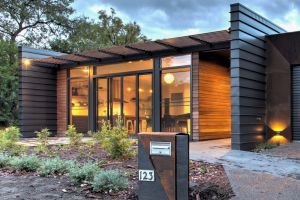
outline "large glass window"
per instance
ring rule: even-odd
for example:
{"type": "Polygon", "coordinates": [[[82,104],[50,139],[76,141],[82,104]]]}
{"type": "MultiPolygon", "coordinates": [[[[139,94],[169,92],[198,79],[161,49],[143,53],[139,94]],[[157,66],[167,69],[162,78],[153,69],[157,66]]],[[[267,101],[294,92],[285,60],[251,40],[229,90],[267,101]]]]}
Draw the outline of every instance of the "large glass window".
{"type": "MultiPolygon", "coordinates": [[[[177,66],[177,67],[166,69],[167,70],[162,70],[161,75],[161,130],[168,132],[179,132],[190,133],[190,72],[190,67],[177,66]]],[[[175,56],[169,59],[178,60],[175,56]]],[[[189,56],[183,56],[186,58],[189,56]]]]}
{"type": "Polygon", "coordinates": [[[152,92],[153,94],[152,87],[152,77],[151,73],[146,75],[140,75],[139,78],[139,126],[139,132],[151,132],[152,130],[152,92]]]}
{"type": "Polygon", "coordinates": [[[98,127],[101,127],[101,123],[103,120],[107,120],[108,116],[108,79],[102,78],[104,79],[100,78],[102,79],[98,79],[98,85],[97,94],[98,102],[97,100],[98,108],[98,112],[97,110],[98,118],[98,127]]]}
{"type": "Polygon", "coordinates": [[[96,72],[97,75],[110,75],[118,73],[130,72],[137,71],[148,70],[152,70],[153,68],[153,60],[151,59],[148,60],[132,61],[120,63],[98,66],[96,72]]]}
{"type": "Polygon", "coordinates": [[[72,124],[76,127],[78,132],[86,133],[88,130],[88,79],[85,79],[77,78],[75,79],[71,79],[70,82],[70,124],[72,124]]]}

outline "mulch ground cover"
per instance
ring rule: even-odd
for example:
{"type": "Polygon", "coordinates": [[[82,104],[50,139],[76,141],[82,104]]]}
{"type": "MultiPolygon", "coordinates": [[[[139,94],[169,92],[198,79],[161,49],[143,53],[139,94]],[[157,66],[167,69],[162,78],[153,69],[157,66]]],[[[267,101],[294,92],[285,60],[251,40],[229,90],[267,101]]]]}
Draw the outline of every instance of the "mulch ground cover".
{"type": "MultiPolygon", "coordinates": [[[[7,184],[5,181],[7,177],[10,184],[14,180],[16,184],[10,187],[23,188],[15,191],[25,191],[17,194],[16,199],[36,199],[36,195],[41,196],[46,195],[43,199],[101,199],[105,200],[138,199],[137,195],[138,179],[138,172],[137,159],[133,158],[126,160],[114,160],[110,159],[102,148],[98,147],[89,147],[81,148],[79,147],[67,148],[63,146],[52,146],[50,149],[50,153],[37,155],[40,157],[45,158],[57,156],[65,160],[75,160],[80,163],[93,162],[99,163],[99,167],[103,169],[117,169],[127,174],[129,178],[129,184],[127,190],[114,193],[115,192],[97,193],[93,192],[90,186],[86,184],[77,187],[71,184],[65,176],[57,177],[40,177],[35,173],[29,173],[20,171],[16,171],[9,168],[2,168],[0,171],[0,182],[1,188],[7,184]],[[38,184],[33,186],[30,182],[25,182],[34,179],[38,184]],[[54,196],[49,193],[48,189],[53,190],[55,194],[54,196]],[[37,188],[41,187],[42,189],[31,190],[33,187],[37,188]]],[[[225,200],[229,199],[234,195],[224,169],[221,165],[211,164],[199,161],[190,161],[190,199],[201,200],[216,199],[225,200]]],[[[11,197],[11,193],[7,194],[7,190],[0,190],[0,196],[6,197],[4,195],[11,197]]],[[[27,154],[32,154],[34,153],[33,149],[29,149],[27,154]]]]}

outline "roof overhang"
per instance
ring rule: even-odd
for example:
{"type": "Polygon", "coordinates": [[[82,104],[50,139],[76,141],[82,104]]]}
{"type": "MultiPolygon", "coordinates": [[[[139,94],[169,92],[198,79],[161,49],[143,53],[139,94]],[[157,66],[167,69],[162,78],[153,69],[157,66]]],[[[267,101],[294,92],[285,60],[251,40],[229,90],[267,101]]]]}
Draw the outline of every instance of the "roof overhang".
{"type": "Polygon", "coordinates": [[[63,56],[56,56],[31,60],[35,63],[45,64],[49,64],[53,65],[57,67],[71,67],[86,65],[96,65],[112,63],[132,60],[147,59],[151,58],[177,54],[182,54],[194,52],[217,51],[215,50],[230,49],[230,33],[226,30],[222,30],[224,31],[219,31],[194,35],[179,37],[160,40],[143,42],[127,45],[113,47],[80,53],[61,55],[63,56]]]}

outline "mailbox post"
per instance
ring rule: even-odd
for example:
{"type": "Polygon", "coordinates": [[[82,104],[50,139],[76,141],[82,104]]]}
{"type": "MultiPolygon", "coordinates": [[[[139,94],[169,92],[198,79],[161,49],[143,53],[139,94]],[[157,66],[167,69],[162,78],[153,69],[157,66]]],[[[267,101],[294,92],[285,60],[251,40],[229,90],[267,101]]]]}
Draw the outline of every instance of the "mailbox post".
{"type": "Polygon", "coordinates": [[[138,192],[139,200],[188,200],[189,176],[189,135],[185,134],[177,133],[154,132],[154,133],[139,133],[138,156],[139,180],[139,190],[138,192]]]}

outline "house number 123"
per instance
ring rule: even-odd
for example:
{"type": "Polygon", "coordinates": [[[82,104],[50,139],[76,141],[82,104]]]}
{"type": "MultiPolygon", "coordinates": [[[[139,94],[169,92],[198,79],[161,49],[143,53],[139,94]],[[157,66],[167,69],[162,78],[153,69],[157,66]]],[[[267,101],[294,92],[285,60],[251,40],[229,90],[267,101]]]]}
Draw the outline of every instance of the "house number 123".
{"type": "Polygon", "coordinates": [[[154,175],[154,170],[139,170],[139,181],[153,181],[155,180],[154,175]]]}

